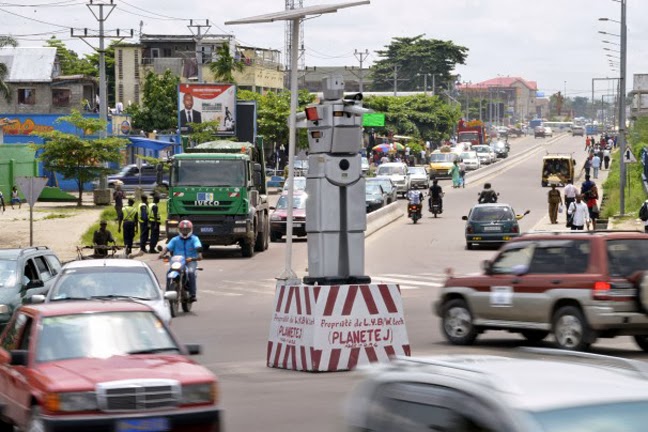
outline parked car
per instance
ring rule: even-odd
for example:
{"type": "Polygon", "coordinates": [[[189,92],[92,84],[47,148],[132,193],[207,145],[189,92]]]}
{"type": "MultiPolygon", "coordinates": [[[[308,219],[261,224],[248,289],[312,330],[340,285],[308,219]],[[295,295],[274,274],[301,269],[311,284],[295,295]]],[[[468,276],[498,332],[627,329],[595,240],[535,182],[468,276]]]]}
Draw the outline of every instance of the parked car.
{"type": "Polygon", "coordinates": [[[382,188],[380,184],[374,183],[366,183],[366,209],[367,213],[369,213],[383,207],[386,202],[386,194],[382,188]]]}
{"type": "Polygon", "coordinates": [[[389,163],[384,163],[379,166],[376,173],[377,177],[389,177],[395,185],[398,192],[404,196],[410,188],[410,177],[408,173],[408,168],[406,164],[401,162],[387,162],[389,163]]]}
{"type": "Polygon", "coordinates": [[[494,204],[477,204],[472,208],[467,216],[461,217],[466,222],[465,229],[466,249],[472,249],[474,245],[493,244],[501,244],[511,239],[520,235],[520,231],[518,220],[524,216],[517,216],[509,204],[496,203],[494,204]]]}
{"type": "Polygon", "coordinates": [[[545,132],[545,128],[541,126],[536,126],[534,129],[534,138],[538,138],[539,137],[544,138],[546,137],[545,132]]]}
{"type": "Polygon", "coordinates": [[[544,136],[547,137],[553,137],[553,130],[549,127],[544,127],[544,136]]]}
{"type": "Polygon", "coordinates": [[[391,179],[387,177],[373,177],[371,178],[367,178],[366,181],[368,183],[375,183],[380,184],[382,188],[386,195],[386,199],[385,204],[390,204],[397,201],[397,189],[391,179]]]}
{"type": "Polygon", "coordinates": [[[497,158],[507,158],[509,153],[509,146],[507,142],[506,141],[498,140],[500,141],[495,141],[490,145],[492,150],[494,151],[497,158]]]}
{"type": "Polygon", "coordinates": [[[644,361],[582,353],[576,356],[557,350],[535,348],[517,353],[516,358],[479,354],[450,355],[421,358],[397,358],[387,364],[373,367],[365,372],[366,376],[349,395],[345,404],[346,430],[391,432],[402,431],[503,432],[528,432],[643,431],[647,420],[648,398],[647,380],[644,361]]]}
{"type": "Polygon", "coordinates": [[[46,246],[37,246],[35,247],[0,249],[0,327],[4,327],[11,317],[15,309],[28,300],[35,294],[46,294],[53,284],[56,276],[61,270],[62,265],[55,253],[46,246]]]}
{"type": "Polygon", "coordinates": [[[46,295],[35,295],[31,297],[31,303],[35,303],[100,299],[121,299],[134,300],[146,304],[154,310],[165,323],[169,324],[172,316],[169,301],[177,298],[177,293],[173,291],[166,292],[160,285],[154,273],[145,262],[131,259],[95,259],[74,261],[64,265],[53,285],[46,295]]]}
{"type": "Polygon", "coordinates": [[[430,185],[429,175],[425,167],[419,166],[408,166],[408,172],[410,179],[410,188],[419,188],[428,189],[430,185]]]}
{"type": "MultiPolygon", "coordinates": [[[[275,206],[271,207],[273,211],[270,217],[270,237],[271,241],[276,242],[286,235],[287,214],[288,206],[288,192],[283,192],[275,206]]],[[[309,196],[302,190],[294,191],[293,198],[293,212],[292,216],[293,224],[293,235],[303,237],[307,235],[305,223],[306,219],[306,200],[309,196]]]]}
{"type": "MultiPolygon", "coordinates": [[[[143,191],[150,192],[154,190],[157,185],[157,179],[158,173],[156,165],[141,164],[141,169],[135,164],[124,166],[119,173],[107,176],[107,183],[109,188],[115,188],[116,184],[121,184],[122,189],[126,192],[133,192],[137,187],[141,187],[143,191]]],[[[168,189],[168,173],[162,173],[162,187],[168,189]]],[[[95,187],[98,187],[98,182],[95,182],[95,187]]]]}
{"type": "Polygon", "coordinates": [[[645,266],[648,261],[648,235],[637,232],[595,232],[567,233],[526,234],[505,244],[493,259],[485,262],[483,275],[449,278],[442,289],[436,310],[444,323],[444,334],[451,343],[461,345],[471,344],[481,332],[492,329],[518,332],[531,341],[540,341],[552,332],[559,348],[573,350],[585,350],[598,339],[630,334],[641,349],[648,352],[648,273],[645,266]],[[461,325],[452,318],[462,314],[461,325]]]}
{"type": "MultiPolygon", "coordinates": [[[[296,191],[304,191],[306,188],[306,177],[300,176],[297,176],[293,177],[293,190],[296,191]]],[[[288,190],[288,180],[286,179],[282,188],[284,192],[288,190]]]]}
{"type": "Polygon", "coordinates": [[[460,154],[461,161],[462,159],[467,170],[475,170],[481,168],[481,163],[478,156],[476,151],[465,151],[460,154]]]}
{"type": "Polygon", "coordinates": [[[0,338],[0,381],[0,398],[4,404],[0,427],[8,431],[12,424],[24,431],[110,431],[154,430],[158,431],[219,430],[220,410],[217,404],[217,384],[215,376],[206,368],[189,359],[187,355],[200,354],[200,347],[196,345],[181,345],[156,313],[146,305],[131,301],[77,301],[22,306],[18,309],[0,338]]]}
{"type": "Polygon", "coordinates": [[[476,152],[479,159],[481,165],[487,165],[492,163],[495,161],[496,157],[490,146],[486,145],[475,145],[471,148],[476,152]]]}

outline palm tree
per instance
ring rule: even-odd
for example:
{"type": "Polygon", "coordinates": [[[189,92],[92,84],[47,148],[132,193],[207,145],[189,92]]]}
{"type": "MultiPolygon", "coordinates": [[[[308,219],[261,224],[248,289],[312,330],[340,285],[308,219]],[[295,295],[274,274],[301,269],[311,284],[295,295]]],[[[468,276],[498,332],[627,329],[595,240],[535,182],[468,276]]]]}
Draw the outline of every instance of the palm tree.
{"type": "Polygon", "coordinates": [[[230,54],[230,47],[229,43],[225,42],[217,49],[218,60],[214,62],[209,62],[209,70],[213,73],[216,80],[220,80],[231,83],[235,83],[235,80],[233,76],[233,72],[236,71],[240,72],[243,71],[244,67],[243,63],[234,59],[230,54]]]}
{"type": "MultiPolygon", "coordinates": [[[[0,62],[0,93],[5,99],[9,103],[11,100],[11,92],[6,82],[4,81],[8,73],[8,69],[5,63],[0,62]]],[[[11,46],[13,47],[17,46],[16,40],[8,36],[0,36],[0,48],[7,46],[11,46]]]]}

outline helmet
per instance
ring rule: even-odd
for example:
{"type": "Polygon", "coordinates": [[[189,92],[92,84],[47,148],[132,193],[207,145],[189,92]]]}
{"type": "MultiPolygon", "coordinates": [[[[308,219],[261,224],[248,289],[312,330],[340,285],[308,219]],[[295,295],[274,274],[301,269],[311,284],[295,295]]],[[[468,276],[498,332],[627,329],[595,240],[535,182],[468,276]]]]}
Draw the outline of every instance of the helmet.
{"type": "Polygon", "coordinates": [[[181,238],[185,239],[189,238],[192,234],[193,230],[193,226],[190,220],[183,220],[179,223],[178,228],[179,234],[181,238]]]}

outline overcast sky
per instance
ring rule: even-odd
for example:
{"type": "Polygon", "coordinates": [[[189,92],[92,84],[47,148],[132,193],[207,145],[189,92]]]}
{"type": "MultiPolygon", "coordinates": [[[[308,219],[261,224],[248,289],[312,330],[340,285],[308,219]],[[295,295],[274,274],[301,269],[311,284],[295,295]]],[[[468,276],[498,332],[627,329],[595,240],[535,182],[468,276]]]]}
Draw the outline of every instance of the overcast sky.
{"type": "MultiPolygon", "coordinates": [[[[478,82],[499,76],[519,76],[538,83],[539,90],[548,95],[566,89],[568,97],[591,95],[592,78],[615,77],[618,73],[611,70],[606,54],[619,55],[615,52],[604,51],[604,47],[619,50],[617,46],[604,44],[602,40],[618,43],[619,37],[600,35],[598,30],[620,35],[620,24],[612,22],[598,22],[600,16],[620,21],[620,2],[609,0],[371,0],[371,4],[351,8],[307,20],[305,26],[306,66],[359,66],[353,50],[369,50],[368,64],[378,59],[375,51],[389,44],[392,37],[408,37],[424,34],[426,38],[450,40],[469,49],[467,63],[456,68],[463,81],[478,82]]],[[[138,34],[141,20],[143,32],[149,34],[188,34],[187,19],[210,19],[212,34],[232,33],[242,44],[284,50],[284,25],[280,23],[225,26],[226,21],[279,11],[284,8],[285,0],[113,0],[117,7],[106,23],[106,29],[134,29],[138,34]]],[[[83,0],[7,0],[0,3],[0,32],[16,36],[22,46],[38,46],[53,32],[77,52],[86,53],[91,49],[79,40],[70,38],[69,27],[98,29],[98,24],[83,0]]],[[[648,73],[648,0],[628,0],[628,89],[632,87],[633,73],[648,73]]],[[[611,92],[612,81],[596,82],[596,99],[611,92]]],[[[342,3],[342,0],[303,0],[304,6],[342,3]]]]}

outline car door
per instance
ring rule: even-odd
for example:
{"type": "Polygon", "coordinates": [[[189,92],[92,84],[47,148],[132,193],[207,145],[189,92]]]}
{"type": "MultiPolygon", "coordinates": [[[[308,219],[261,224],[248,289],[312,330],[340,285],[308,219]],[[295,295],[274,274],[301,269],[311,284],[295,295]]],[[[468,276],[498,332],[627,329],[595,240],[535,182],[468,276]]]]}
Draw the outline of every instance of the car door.
{"type": "Polygon", "coordinates": [[[54,277],[44,257],[45,256],[36,256],[26,261],[25,268],[25,275],[29,278],[30,282],[22,286],[21,292],[22,302],[26,301],[32,296],[36,294],[46,294],[49,286],[53,283],[54,277]]]}
{"type": "MultiPolygon", "coordinates": [[[[13,366],[8,363],[0,364],[0,394],[5,405],[4,414],[8,417],[15,421],[21,421],[25,415],[25,407],[28,403],[30,399],[25,400],[26,393],[29,393],[26,376],[27,370],[26,366],[13,366]]],[[[12,350],[23,349],[28,349],[31,338],[32,325],[33,319],[23,312],[18,312],[8,326],[7,330],[3,333],[3,337],[0,343],[3,349],[10,353],[12,350]]]]}

